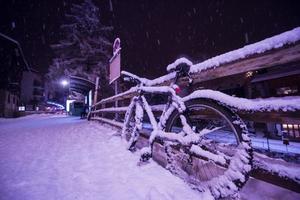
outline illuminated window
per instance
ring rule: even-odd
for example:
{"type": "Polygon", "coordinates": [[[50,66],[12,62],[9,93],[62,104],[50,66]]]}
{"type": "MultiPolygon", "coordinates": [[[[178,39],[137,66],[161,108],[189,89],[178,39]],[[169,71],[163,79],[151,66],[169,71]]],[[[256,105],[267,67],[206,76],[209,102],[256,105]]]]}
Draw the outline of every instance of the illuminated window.
{"type": "Polygon", "coordinates": [[[287,135],[292,138],[300,138],[300,125],[298,124],[282,124],[282,127],[283,131],[284,131],[289,134],[287,135]]]}
{"type": "Polygon", "coordinates": [[[25,106],[19,106],[18,109],[20,111],[25,111],[25,106]]]}

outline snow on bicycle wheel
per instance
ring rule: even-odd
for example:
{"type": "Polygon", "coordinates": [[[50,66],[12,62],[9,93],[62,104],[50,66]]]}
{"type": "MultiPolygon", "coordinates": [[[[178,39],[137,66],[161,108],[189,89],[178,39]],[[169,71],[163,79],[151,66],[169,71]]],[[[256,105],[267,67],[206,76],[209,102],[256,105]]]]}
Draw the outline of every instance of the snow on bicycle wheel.
{"type": "MultiPolygon", "coordinates": [[[[247,129],[235,114],[225,107],[211,101],[203,100],[194,100],[186,102],[187,110],[183,115],[186,119],[187,123],[193,131],[195,135],[198,135],[198,141],[194,141],[187,147],[181,146],[179,151],[169,150],[168,154],[169,158],[169,169],[173,172],[199,188],[208,187],[217,198],[224,197],[234,194],[245,182],[248,178],[248,174],[251,168],[251,152],[248,152],[249,146],[247,138],[247,129]]],[[[190,134],[185,132],[184,123],[181,118],[181,115],[176,109],[170,116],[166,124],[166,132],[176,133],[184,137],[190,134]]]]}

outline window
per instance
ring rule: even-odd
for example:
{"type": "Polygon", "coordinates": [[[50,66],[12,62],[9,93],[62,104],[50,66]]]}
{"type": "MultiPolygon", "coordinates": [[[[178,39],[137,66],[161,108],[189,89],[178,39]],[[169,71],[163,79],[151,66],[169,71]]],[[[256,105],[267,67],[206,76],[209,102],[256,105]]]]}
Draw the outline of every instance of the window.
{"type": "Polygon", "coordinates": [[[7,102],[8,103],[10,103],[10,93],[8,93],[7,102]]]}
{"type": "Polygon", "coordinates": [[[288,135],[289,137],[293,138],[300,139],[300,125],[298,124],[282,124],[282,128],[284,132],[285,131],[288,135]]]}
{"type": "Polygon", "coordinates": [[[25,111],[25,106],[19,106],[18,109],[20,111],[25,111]]]}

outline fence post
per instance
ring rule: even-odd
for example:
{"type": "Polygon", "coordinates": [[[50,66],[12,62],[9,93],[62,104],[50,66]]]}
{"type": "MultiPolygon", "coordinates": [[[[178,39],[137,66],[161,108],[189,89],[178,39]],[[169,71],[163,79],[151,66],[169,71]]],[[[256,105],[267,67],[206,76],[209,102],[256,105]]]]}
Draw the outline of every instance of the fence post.
{"type": "MultiPolygon", "coordinates": [[[[115,80],[114,85],[115,95],[117,95],[119,91],[117,90],[119,89],[118,86],[118,80],[119,79],[115,80]]],[[[115,120],[117,121],[119,117],[119,115],[116,111],[115,116],[115,120]]],[[[115,107],[118,107],[118,102],[116,99],[115,103],[115,107]]]]}
{"type": "Polygon", "coordinates": [[[96,77],[95,91],[94,96],[93,104],[96,104],[98,99],[98,95],[99,85],[99,77],[96,77]]]}

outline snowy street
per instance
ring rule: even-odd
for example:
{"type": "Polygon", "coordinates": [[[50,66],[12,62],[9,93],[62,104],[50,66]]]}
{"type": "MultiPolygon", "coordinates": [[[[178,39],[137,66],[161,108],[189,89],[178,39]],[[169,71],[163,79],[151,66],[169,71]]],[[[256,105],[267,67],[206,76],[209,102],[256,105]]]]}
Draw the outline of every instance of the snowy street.
{"type": "Polygon", "coordinates": [[[2,0],[0,7],[0,200],[300,200],[300,11],[300,1],[291,0],[279,1],[186,1],[182,0],[166,1],[79,0],[35,1],[30,0],[10,1],[2,0]]]}
{"type": "MultiPolygon", "coordinates": [[[[34,115],[15,119],[0,119],[0,200],[32,200],[73,199],[86,200],[98,199],[135,200],[149,199],[157,200],[164,199],[168,200],[179,199],[212,199],[209,193],[200,193],[193,190],[185,183],[154,162],[141,166],[137,166],[139,156],[126,150],[124,141],[118,136],[113,135],[116,131],[95,122],[89,122],[85,120],[81,120],[77,117],[67,117],[63,115],[34,115]]],[[[300,194],[295,193],[261,181],[251,179],[242,190],[241,195],[242,199],[300,199],[300,194]]]]}

